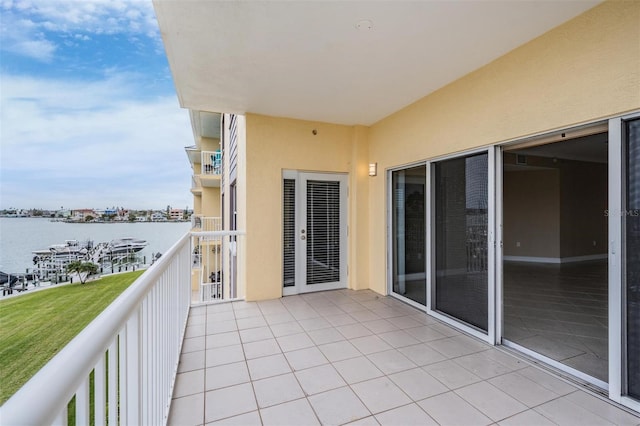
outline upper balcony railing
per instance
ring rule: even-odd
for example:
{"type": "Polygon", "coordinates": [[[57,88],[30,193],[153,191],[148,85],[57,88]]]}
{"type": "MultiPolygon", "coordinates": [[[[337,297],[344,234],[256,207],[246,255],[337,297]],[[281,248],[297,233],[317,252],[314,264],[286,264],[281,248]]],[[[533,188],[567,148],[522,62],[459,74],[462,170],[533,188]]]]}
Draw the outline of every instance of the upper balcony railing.
{"type": "Polygon", "coordinates": [[[219,246],[219,280],[220,286],[228,288],[215,300],[243,297],[237,286],[238,240],[243,232],[219,232],[187,234],[127,289],[0,408],[1,424],[66,425],[70,417],[67,411],[70,402],[75,396],[75,423],[81,425],[147,425],[166,424],[191,300],[192,241],[206,242],[205,247],[219,246]]]}
{"type": "Polygon", "coordinates": [[[240,292],[238,286],[238,254],[244,241],[243,233],[233,232],[192,232],[193,260],[193,268],[199,272],[197,301],[202,302],[220,301],[238,298],[240,292]]]}
{"type": "Polygon", "coordinates": [[[200,215],[191,215],[191,225],[193,231],[216,232],[222,230],[222,217],[212,217],[200,215]]]}
{"type": "Polygon", "coordinates": [[[205,175],[222,175],[222,152],[219,150],[215,151],[201,151],[201,173],[205,175]]]}

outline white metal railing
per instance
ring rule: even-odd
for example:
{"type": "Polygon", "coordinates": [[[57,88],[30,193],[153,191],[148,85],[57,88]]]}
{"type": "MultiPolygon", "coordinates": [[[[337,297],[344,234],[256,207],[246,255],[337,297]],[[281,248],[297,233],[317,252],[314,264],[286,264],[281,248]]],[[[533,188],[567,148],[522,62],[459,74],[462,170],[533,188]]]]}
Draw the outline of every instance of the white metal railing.
{"type": "Polygon", "coordinates": [[[202,217],[202,228],[201,226],[202,231],[207,232],[222,231],[222,217],[202,217]]]}
{"type": "Polygon", "coordinates": [[[201,215],[195,215],[195,214],[191,216],[191,226],[192,230],[197,231],[203,230],[202,229],[202,220],[203,216],[201,215]]]}
{"type": "Polygon", "coordinates": [[[201,173],[207,175],[220,175],[222,172],[222,153],[219,149],[215,151],[201,151],[201,173]]]}
{"type": "Polygon", "coordinates": [[[222,229],[222,217],[211,217],[200,215],[191,215],[191,226],[193,231],[206,231],[204,232],[221,231],[222,229]]]}
{"type": "Polygon", "coordinates": [[[199,281],[199,302],[205,302],[220,301],[240,298],[244,296],[238,285],[239,280],[238,257],[244,242],[244,233],[236,231],[219,231],[217,232],[192,232],[193,240],[192,244],[197,255],[197,266],[194,260],[194,267],[200,268],[199,281]]]}
{"type": "Polygon", "coordinates": [[[66,425],[68,420],[67,406],[75,395],[75,424],[116,425],[157,425],[166,424],[191,300],[191,240],[188,233],[127,289],[0,408],[0,418],[3,425],[43,425],[47,424],[66,425]],[[90,403],[92,392],[94,403],[92,410],[90,403]],[[90,377],[94,373],[92,387],[90,377]]]}

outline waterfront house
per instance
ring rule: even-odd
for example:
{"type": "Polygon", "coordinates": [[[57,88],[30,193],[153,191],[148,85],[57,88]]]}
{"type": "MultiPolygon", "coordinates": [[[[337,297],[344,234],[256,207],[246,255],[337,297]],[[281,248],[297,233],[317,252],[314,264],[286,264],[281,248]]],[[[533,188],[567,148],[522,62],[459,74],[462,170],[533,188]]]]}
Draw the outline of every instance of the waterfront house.
{"type": "Polygon", "coordinates": [[[638,410],[640,394],[640,261],[634,249],[640,241],[638,219],[640,174],[640,3],[608,1],[525,3],[406,3],[376,2],[328,3],[177,3],[155,0],[155,6],[180,104],[190,112],[195,145],[186,149],[194,171],[192,190],[196,215],[221,216],[225,229],[243,229],[247,235],[240,267],[240,292],[250,302],[331,289],[367,289],[397,298],[489,344],[507,346],[605,391],[611,399],[638,410]]]}
{"type": "Polygon", "coordinates": [[[74,221],[85,221],[87,217],[91,217],[95,218],[99,217],[95,210],[91,209],[73,209],[72,212],[71,219],[74,221]]]}
{"type": "Polygon", "coordinates": [[[151,221],[167,221],[166,216],[164,213],[160,212],[153,212],[151,216],[151,221]]]}
{"type": "Polygon", "coordinates": [[[184,211],[185,210],[181,209],[174,208],[169,211],[169,216],[170,220],[182,220],[184,216],[184,211]]]}

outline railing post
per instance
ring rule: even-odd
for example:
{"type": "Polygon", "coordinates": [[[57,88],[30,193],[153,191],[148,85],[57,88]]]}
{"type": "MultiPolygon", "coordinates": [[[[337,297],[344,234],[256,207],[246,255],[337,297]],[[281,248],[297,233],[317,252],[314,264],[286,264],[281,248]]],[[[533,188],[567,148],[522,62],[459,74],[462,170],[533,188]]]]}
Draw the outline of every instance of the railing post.
{"type": "Polygon", "coordinates": [[[139,412],[140,400],[140,371],[139,358],[140,350],[139,346],[140,340],[140,312],[138,308],[127,321],[126,330],[126,386],[127,390],[126,395],[126,415],[124,424],[129,425],[137,425],[141,424],[139,412]]]}
{"type": "Polygon", "coordinates": [[[118,397],[117,399],[118,391],[118,361],[117,357],[118,353],[117,347],[118,345],[116,337],[112,343],[108,351],[108,396],[107,394],[108,402],[108,425],[116,425],[118,416],[118,397]]]}
{"type": "Polygon", "coordinates": [[[106,380],[105,355],[99,360],[94,370],[94,418],[95,426],[104,426],[106,417],[105,410],[107,401],[106,394],[106,380]]]}
{"type": "Polygon", "coordinates": [[[89,393],[89,376],[87,376],[80,386],[76,394],[76,410],[75,408],[76,415],[75,420],[77,425],[88,425],[89,423],[90,410],[89,393]]]}

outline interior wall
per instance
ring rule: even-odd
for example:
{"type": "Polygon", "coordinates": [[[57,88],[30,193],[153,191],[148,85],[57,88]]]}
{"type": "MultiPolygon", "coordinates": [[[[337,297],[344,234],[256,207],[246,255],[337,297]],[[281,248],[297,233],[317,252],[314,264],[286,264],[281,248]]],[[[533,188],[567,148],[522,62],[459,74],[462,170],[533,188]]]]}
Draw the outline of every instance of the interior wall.
{"type": "MultiPolygon", "coordinates": [[[[367,196],[366,163],[367,153],[365,129],[356,127],[248,114],[246,120],[246,227],[247,234],[246,245],[248,263],[246,267],[246,300],[256,300],[280,297],[282,292],[282,171],[287,169],[306,171],[348,173],[350,178],[349,216],[355,221],[353,213],[358,212],[358,225],[350,224],[350,230],[355,231],[359,238],[354,242],[351,231],[348,255],[354,263],[360,249],[366,262],[367,238],[361,231],[367,228],[366,209],[358,206],[368,204],[367,196]]],[[[360,268],[356,268],[356,273],[350,268],[349,287],[363,286],[351,280],[360,268]]]]}
{"type": "Polygon", "coordinates": [[[606,164],[566,160],[555,160],[527,156],[528,164],[545,164],[550,168],[529,170],[525,167],[517,171],[504,171],[503,205],[504,223],[504,255],[522,261],[543,261],[558,262],[593,258],[606,255],[608,224],[606,216],[608,171],[606,164]]]}
{"type": "Polygon", "coordinates": [[[561,160],[560,177],[561,218],[560,254],[563,259],[587,256],[601,255],[606,256],[608,243],[608,220],[605,214],[608,203],[608,169],[607,164],[561,160]]]}
{"type": "MultiPolygon", "coordinates": [[[[369,130],[369,153],[371,162],[377,162],[380,170],[466,150],[578,125],[640,109],[640,63],[637,41],[640,37],[640,2],[607,1],[566,23],[552,30],[373,125],[369,130]]],[[[384,176],[380,172],[377,177],[369,180],[369,221],[370,251],[369,266],[370,288],[386,295],[387,244],[386,189],[384,176]]]]}
{"type": "Polygon", "coordinates": [[[560,258],[560,172],[556,169],[543,169],[539,170],[505,172],[503,190],[503,248],[505,256],[544,258],[560,258]]]}

